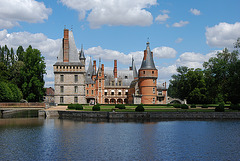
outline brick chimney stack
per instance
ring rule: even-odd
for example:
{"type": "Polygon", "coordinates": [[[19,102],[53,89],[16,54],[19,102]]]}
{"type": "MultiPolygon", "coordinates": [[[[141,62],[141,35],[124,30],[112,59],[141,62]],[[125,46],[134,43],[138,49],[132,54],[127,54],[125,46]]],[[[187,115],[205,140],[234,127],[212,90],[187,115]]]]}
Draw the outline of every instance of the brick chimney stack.
{"type": "Polygon", "coordinates": [[[114,60],[114,78],[117,78],[117,60],[114,60]]]}
{"type": "Polygon", "coordinates": [[[93,67],[96,72],[96,60],[94,60],[93,63],[93,67]]]}
{"type": "Polygon", "coordinates": [[[147,50],[144,50],[144,60],[146,60],[147,52],[147,50]]]}
{"type": "Polygon", "coordinates": [[[69,62],[69,30],[68,29],[64,29],[64,33],[63,44],[63,62],[69,62]]]}

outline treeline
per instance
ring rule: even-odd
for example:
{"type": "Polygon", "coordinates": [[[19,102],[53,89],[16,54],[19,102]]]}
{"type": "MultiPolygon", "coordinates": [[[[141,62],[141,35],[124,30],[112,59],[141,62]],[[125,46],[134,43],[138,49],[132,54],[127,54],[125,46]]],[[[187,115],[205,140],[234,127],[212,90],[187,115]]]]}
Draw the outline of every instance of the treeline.
{"type": "Polygon", "coordinates": [[[184,66],[178,67],[177,70],[178,74],[172,75],[172,81],[171,79],[168,91],[168,95],[175,98],[186,99],[188,103],[195,104],[220,103],[231,103],[235,104],[240,103],[240,64],[239,53],[238,49],[240,48],[240,37],[235,44],[236,51],[229,52],[226,48],[221,52],[217,53],[216,57],[213,57],[203,64],[203,70],[198,68],[198,69],[189,68],[184,66]]]}
{"type": "Polygon", "coordinates": [[[22,46],[19,46],[15,54],[13,48],[9,49],[7,45],[0,47],[0,102],[18,102],[23,98],[30,102],[39,102],[43,100],[43,96],[45,92],[44,87],[44,80],[43,76],[46,72],[45,70],[46,66],[44,61],[44,57],[40,54],[42,53],[37,49],[33,49],[30,45],[25,51],[22,46]]]}

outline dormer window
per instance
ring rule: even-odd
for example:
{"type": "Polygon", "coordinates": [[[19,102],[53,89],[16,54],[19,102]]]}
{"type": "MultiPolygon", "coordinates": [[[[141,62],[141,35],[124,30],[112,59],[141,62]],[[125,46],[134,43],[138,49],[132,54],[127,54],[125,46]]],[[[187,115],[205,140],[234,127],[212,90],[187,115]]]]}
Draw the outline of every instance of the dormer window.
{"type": "Polygon", "coordinates": [[[119,80],[119,86],[123,85],[122,84],[121,80],[120,82],[119,80]]]}
{"type": "Polygon", "coordinates": [[[145,74],[145,71],[143,71],[143,74],[145,74]]]}
{"type": "Polygon", "coordinates": [[[128,76],[125,76],[125,79],[128,79],[128,76]]]}

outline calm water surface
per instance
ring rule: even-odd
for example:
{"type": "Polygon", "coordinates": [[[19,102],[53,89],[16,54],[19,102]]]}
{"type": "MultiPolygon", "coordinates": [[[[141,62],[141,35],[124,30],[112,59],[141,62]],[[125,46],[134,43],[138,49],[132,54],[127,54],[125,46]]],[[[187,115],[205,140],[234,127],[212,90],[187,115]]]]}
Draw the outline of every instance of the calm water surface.
{"type": "Polygon", "coordinates": [[[118,123],[104,122],[87,122],[72,120],[51,119],[29,118],[13,118],[11,119],[0,119],[0,160],[122,160],[212,160],[240,160],[240,121],[167,121],[142,123],[136,122],[122,122],[118,123]]]}

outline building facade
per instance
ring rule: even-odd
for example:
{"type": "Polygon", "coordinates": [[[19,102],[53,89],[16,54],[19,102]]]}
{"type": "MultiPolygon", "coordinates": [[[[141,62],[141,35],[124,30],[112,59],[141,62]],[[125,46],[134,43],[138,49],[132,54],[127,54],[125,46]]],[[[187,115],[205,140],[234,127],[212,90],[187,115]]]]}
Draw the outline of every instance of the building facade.
{"type": "Polygon", "coordinates": [[[113,65],[113,70],[109,71],[104,69],[104,63],[103,65],[99,59],[99,67],[96,66],[96,59],[92,62],[91,57],[87,70],[85,70],[85,57],[83,47],[78,54],[74,40],[72,31],[64,29],[64,35],[60,51],[57,62],[54,64],[55,86],[55,103],[61,104],[78,103],[83,104],[87,103],[92,104],[100,103],[101,104],[141,104],[139,103],[148,104],[166,104],[167,98],[167,93],[166,82],[161,85],[157,85],[158,71],[155,66],[153,58],[153,54],[150,49],[150,43],[147,42],[146,50],[144,50],[144,56],[142,61],[141,68],[137,71],[133,58],[132,63],[128,70],[118,70],[117,64],[117,60],[114,60],[113,65]]]}

